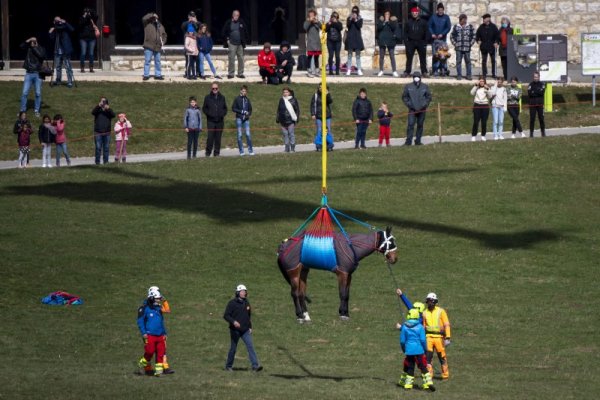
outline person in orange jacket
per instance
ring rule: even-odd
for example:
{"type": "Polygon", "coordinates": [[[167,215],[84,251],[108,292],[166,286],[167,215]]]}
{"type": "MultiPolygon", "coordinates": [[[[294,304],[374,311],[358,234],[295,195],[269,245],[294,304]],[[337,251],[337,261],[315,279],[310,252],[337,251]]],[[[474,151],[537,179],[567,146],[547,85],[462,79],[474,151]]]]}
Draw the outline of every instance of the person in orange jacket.
{"type": "Polygon", "coordinates": [[[446,347],[450,345],[451,341],[451,332],[450,323],[446,311],[442,308],[438,306],[438,299],[436,294],[432,292],[427,295],[426,300],[427,308],[423,313],[423,323],[425,327],[427,344],[427,350],[426,355],[427,363],[427,367],[432,377],[433,376],[433,370],[432,362],[434,350],[436,352],[441,363],[442,375],[442,379],[449,379],[449,373],[446,355],[446,347]]]}

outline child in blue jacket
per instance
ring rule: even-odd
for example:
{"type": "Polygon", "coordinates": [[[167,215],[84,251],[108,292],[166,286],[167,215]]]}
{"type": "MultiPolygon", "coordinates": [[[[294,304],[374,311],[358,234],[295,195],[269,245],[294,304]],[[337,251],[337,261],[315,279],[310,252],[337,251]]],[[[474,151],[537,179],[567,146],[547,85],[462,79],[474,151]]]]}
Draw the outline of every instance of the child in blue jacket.
{"type": "Polygon", "coordinates": [[[414,308],[409,311],[400,333],[400,345],[405,355],[403,372],[398,383],[402,387],[409,390],[413,388],[415,363],[421,371],[423,380],[422,387],[431,391],[435,391],[431,375],[427,369],[427,363],[425,354],[427,347],[424,325],[419,320],[420,315],[419,310],[414,308]]]}

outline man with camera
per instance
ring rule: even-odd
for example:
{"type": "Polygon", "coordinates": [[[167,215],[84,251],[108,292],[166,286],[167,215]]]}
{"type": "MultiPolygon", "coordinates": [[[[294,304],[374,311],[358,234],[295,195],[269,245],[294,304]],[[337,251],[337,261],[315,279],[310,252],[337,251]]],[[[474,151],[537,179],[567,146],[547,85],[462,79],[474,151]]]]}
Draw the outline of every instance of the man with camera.
{"type": "Polygon", "coordinates": [[[62,66],[64,61],[64,63],[68,81],[67,84],[68,89],[73,87],[73,72],[70,58],[73,50],[70,34],[74,29],[71,25],[59,16],[54,17],[54,25],[50,28],[49,33],[50,40],[54,41],[54,66],[56,69],[56,76],[54,82],[51,82],[51,85],[60,85],[62,77],[62,66]]]}
{"type": "Polygon", "coordinates": [[[107,165],[109,158],[109,149],[111,129],[112,126],[111,119],[115,117],[115,113],[110,107],[108,99],[105,97],[101,97],[99,104],[95,106],[91,113],[94,115],[94,130],[95,152],[95,164],[100,165],[100,157],[102,154],[103,163],[107,165]]]}
{"type": "Polygon", "coordinates": [[[147,13],[142,19],[144,27],[144,41],[143,46],[145,59],[143,80],[146,81],[149,79],[150,63],[153,57],[154,58],[155,80],[165,80],[161,73],[161,52],[167,40],[166,32],[163,26],[159,21],[157,13],[147,13]]]}
{"type": "Polygon", "coordinates": [[[40,117],[40,111],[42,99],[42,78],[40,75],[45,57],[45,49],[39,45],[35,37],[31,37],[20,45],[21,48],[27,51],[23,67],[26,71],[25,75],[20,107],[20,111],[23,112],[27,111],[27,98],[33,84],[34,87],[35,95],[34,111],[36,117],[40,117]]]}

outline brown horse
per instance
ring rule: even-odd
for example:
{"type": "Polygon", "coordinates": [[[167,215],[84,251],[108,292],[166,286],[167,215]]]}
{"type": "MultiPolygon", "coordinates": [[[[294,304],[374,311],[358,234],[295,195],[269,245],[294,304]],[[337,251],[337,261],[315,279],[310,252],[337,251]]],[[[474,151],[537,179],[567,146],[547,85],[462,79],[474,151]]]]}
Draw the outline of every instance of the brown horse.
{"type": "Polygon", "coordinates": [[[278,247],[278,265],[284,277],[291,286],[291,293],[298,322],[303,323],[311,320],[307,310],[306,300],[307,282],[308,273],[311,268],[326,269],[336,273],[338,279],[340,303],[339,311],[340,319],[349,320],[348,304],[351,281],[353,272],[357,269],[360,260],[376,251],[384,254],[387,262],[394,264],[397,260],[397,247],[394,238],[391,234],[391,228],[389,227],[384,231],[379,231],[366,234],[349,234],[347,239],[342,233],[336,233],[333,240],[337,262],[334,268],[321,268],[317,266],[306,266],[300,261],[305,232],[297,237],[293,237],[286,240],[278,247]]]}

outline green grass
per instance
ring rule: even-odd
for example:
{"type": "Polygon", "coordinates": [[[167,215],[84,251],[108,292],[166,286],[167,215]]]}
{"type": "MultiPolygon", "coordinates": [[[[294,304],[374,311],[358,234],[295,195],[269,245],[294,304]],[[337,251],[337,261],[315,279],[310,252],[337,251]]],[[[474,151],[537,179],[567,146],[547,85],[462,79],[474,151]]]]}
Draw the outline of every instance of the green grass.
{"type": "MultiPolygon", "coordinates": [[[[68,148],[72,156],[93,156],[94,147],[92,141],[93,118],[90,112],[101,96],[107,96],[116,112],[126,112],[134,127],[132,139],[128,146],[129,153],[184,151],[187,141],[182,125],[183,114],[189,96],[195,95],[202,104],[203,97],[209,92],[209,83],[188,84],[114,83],[80,82],[79,88],[73,89],[43,87],[43,101],[42,114],[53,116],[58,113],[62,114],[67,123],[68,148]]],[[[392,125],[392,137],[405,137],[406,110],[401,101],[403,85],[358,84],[334,84],[331,88],[333,99],[333,133],[336,140],[350,140],[354,138],[355,128],[351,114],[351,106],[361,86],[366,86],[376,110],[382,100],[389,102],[391,111],[399,117],[392,125]]],[[[425,135],[438,135],[438,129],[436,111],[438,102],[443,106],[442,117],[443,135],[470,133],[472,122],[470,86],[432,85],[434,99],[433,110],[426,122],[425,135]]],[[[592,110],[588,88],[554,88],[554,97],[556,112],[547,114],[547,125],[549,129],[560,127],[600,125],[600,114],[592,110]]],[[[275,114],[282,86],[250,84],[249,96],[253,104],[254,114],[251,120],[253,141],[256,146],[282,144],[279,126],[275,122],[275,114]]],[[[11,134],[18,110],[22,83],[18,82],[1,82],[3,95],[0,99],[0,109],[4,110],[0,116],[0,159],[5,160],[17,159],[18,153],[15,136],[11,134]]],[[[314,136],[314,127],[310,117],[310,100],[317,85],[293,85],[301,110],[299,126],[296,132],[298,143],[310,143],[314,136]]],[[[236,147],[235,119],[230,112],[227,117],[223,141],[224,146],[236,147]]],[[[239,91],[239,84],[222,83],[222,91],[230,106],[239,91]]],[[[33,144],[38,144],[37,131],[40,121],[34,117],[30,106],[30,118],[34,126],[33,144]]],[[[378,137],[378,127],[370,127],[368,138],[378,137]]],[[[41,158],[39,146],[32,150],[34,158],[41,158]]],[[[529,117],[526,112],[521,119],[525,128],[529,117]]],[[[202,149],[205,136],[204,132],[201,138],[202,149]]],[[[504,127],[509,128],[509,116],[504,127]]],[[[29,95],[32,107],[33,93],[29,95]]]]}
{"type": "MultiPolygon", "coordinates": [[[[403,361],[393,324],[400,318],[393,283],[381,256],[366,257],[354,277],[350,301],[351,322],[339,322],[336,278],[331,273],[312,271],[309,278],[313,325],[297,326],[287,285],[275,265],[277,243],[291,233],[320,202],[319,154],[272,155],[245,159],[235,158],[71,168],[0,171],[0,241],[2,312],[0,398],[243,398],[254,399],[374,399],[442,397],[446,399],[568,399],[593,398],[600,392],[597,333],[600,328],[598,289],[599,225],[598,136],[583,136],[483,143],[333,152],[330,158],[330,205],[377,226],[393,225],[400,248],[400,259],[392,271],[413,302],[435,290],[453,325],[453,343],[448,352],[451,380],[437,383],[437,393],[405,392],[395,386],[403,361]],[[177,374],[157,379],[133,375],[143,348],[135,322],[136,312],[148,286],[158,284],[171,303],[173,313],[167,317],[170,361],[177,374]],[[254,309],[255,345],[265,369],[259,376],[244,370],[229,374],[222,371],[228,346],[228,329],[221,315],[238,282],[247,284],[254,309]],[[59,309],[41,305],[39,298],[56,289],[82,295],[85,306],[59,309]]],[[[235,367],[249,367],[242,344],[235,367]]],[[[361,229],[345,224],[353,232],[361,229]]]]}

